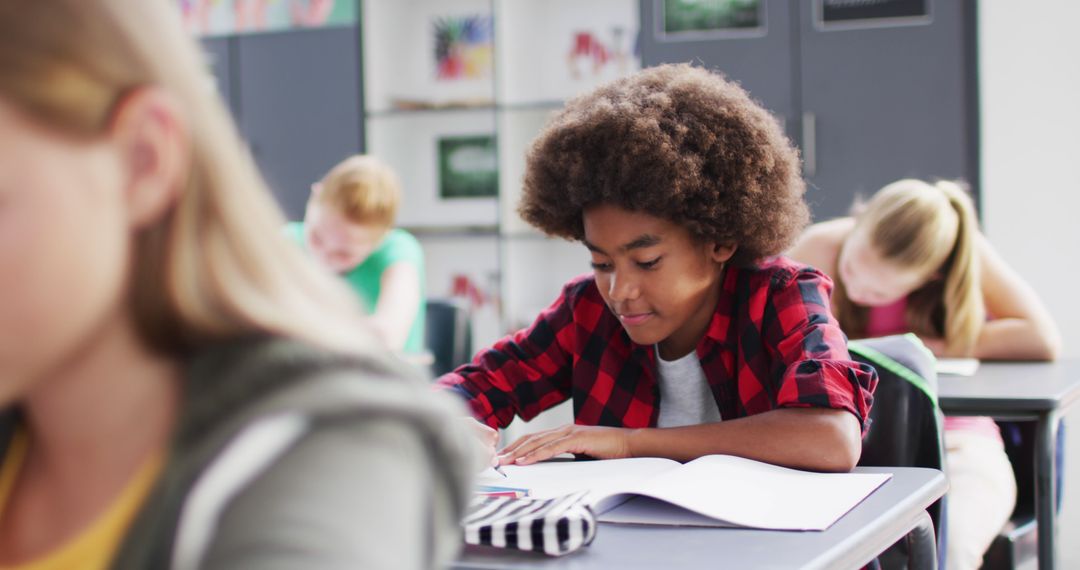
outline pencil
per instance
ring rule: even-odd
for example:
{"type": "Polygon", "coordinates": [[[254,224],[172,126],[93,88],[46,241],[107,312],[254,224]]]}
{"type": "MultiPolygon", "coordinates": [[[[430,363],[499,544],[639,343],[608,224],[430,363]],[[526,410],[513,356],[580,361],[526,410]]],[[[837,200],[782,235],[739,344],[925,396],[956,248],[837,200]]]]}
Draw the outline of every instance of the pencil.
{"type": "Polygon", "coordinates": [[[520,493],[524,496],[528,496],[530,494],[530,490],[525,488],[510,487],[483,485],[478,485],[476,488],[476,492],[480,494],[501,493],[515,492],[520,493]]]}

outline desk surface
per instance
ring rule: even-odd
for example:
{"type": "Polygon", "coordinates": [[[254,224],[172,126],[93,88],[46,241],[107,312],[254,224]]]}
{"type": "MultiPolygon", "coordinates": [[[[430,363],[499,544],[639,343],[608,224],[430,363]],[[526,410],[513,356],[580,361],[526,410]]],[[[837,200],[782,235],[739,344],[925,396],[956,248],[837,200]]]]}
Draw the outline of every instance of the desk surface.
{"type": "Polygon", "coordinates": [[[1035,413],[1063,409],[1080,400],[1080,360],[1073,359],[1053,362],[982,362],[974,376],[966,377],[942,375],[938,379],[939,405],[946,414],[963,414],[994,415],[998,413],[1035,413]]]}
{"type": "Polygon", "coordinates": [[[653,570],[657,568],[676,570],[720,566],[729,568],[824,569],[860,567],[908,532],[925,509],[946,491],[944,474],[935,470],[916,468],[857,468],[855,472],[892,472],[895,476],[824,532],[803,532],[623,525],[601,523],[593,544],[579,551],[560,558],[481,547],[469,547],[453,567],[459,569],[546,569],[581,570],[588,569],[653,570]]]}

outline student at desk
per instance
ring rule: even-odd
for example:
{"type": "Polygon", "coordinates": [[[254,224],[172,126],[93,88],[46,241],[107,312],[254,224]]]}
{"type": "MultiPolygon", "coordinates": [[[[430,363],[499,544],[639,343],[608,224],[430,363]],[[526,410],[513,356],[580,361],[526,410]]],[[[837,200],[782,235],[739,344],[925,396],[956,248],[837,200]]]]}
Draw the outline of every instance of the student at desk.
{"type": "Polygon", "coordinates": [[[332,168],[321,181],[314,184],[303,221],[286,225],[287,234],[325,268],[343,278],[356,294],[369,315],[368,319],[390,349],[415,356],[424,351],[425,300],[422,285],[424,278],[424,257],[419,241],[405,230],[393,227],[400,201],[400,183],[395,173],[385,164],[373,156],[358,155],[347,158],[332,168]]]}
{"type": "Polygon", "coordinates": [[[428,569],[447,563],[457,550],[468,487],[470,437],[455,425],[464,409],[392,360],[364,328],[351,292],[295,250],[280,233],[283,219],[212,86],[198,45],[184,30],[174,4],[156,0],[50,0],[43,2],[0,2],[0,567],[9,570],[376,568],[428,569]]]}
{"type": "Polygon", "coordinates": [[[472,362],[440,378],[439,384],[466,398],[494,455],[495,428],[507,426],[515,416],[529,419],[567,399],[574,399],[575,424],[523,437],[496,455],[498,464],[528,464],[568,452],[603,458],[650,456],[687,460],[710,454],[730,454],[790,467],[843,472],[857,464],[877,373],[849,359],[845,339],[829,309],[830,281],[823,274],[774,255],[786,248],[808,220],[798,157],[773,117],[736,85],[709,71],[687,65],[666,65],[648,69],[575,98],[550,121],[529,150],[520,212],[525,219],[547,233],[579,241],[591,252],[593,273],[567,282],[557,300],[530,326],[481,351],[472,362]]]}
{"type": "MultiPolygon", "coordinates": [[[[984,359],[1045,360],[1056,358],[1061,340],[1051,316],[1028,284],[1006,265],[979,231],[972,202],[959,185],[944,180],[931,184],[917,180],[900,180],[881,189],[869,202],[856,208],[856,216],[821,223],[809,228],[789,255],[831,274],[837,284],[833,299],[840,325],[851,338],[881,336],[913,331],[939,356],[973,356],[984,359]]],[[[979,568],[983,554],[1013,512],[1017,485],[997,427],[990,418],[949,418],[945,419],[944,434],[950,488],[946,524],[947,566],[950,570],[979,568]]]]}

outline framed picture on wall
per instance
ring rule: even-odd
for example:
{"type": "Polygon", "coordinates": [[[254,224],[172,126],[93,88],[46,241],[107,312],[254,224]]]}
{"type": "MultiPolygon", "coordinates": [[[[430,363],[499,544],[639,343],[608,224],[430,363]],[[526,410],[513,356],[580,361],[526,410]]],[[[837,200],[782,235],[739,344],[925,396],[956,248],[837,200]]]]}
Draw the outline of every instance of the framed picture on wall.
{"type": "Polygon", "coordinates": [[[470,135],[466,136],[451,136],[441,137],[438,141],[439,194],[442,199],[475,198],[488,198],[498,196],[498,164],[496,143],[494,135],[470,135]]]}
{"type": "Polygon", "coordinates": [[[493,74],[493,17],[489,14],[472,14],[464,16],[441,16],[434,18],[431,25],[434,45],[434,66],[436,80],[441,82],[467,80],[489,79],[493,74]]]}
{"type": "Polygon", "coordinates": [[[657,29],[656,38],[661,41],[695,40],[734,37],[761,36],[766,34],[766,19],[762,0],[655,0],[657,29]]]}
{"type": "Polygon", "coordinates": [[[930,0],[877,0],[873,2],[863,2],[852,0],[814,0],[814,26],[821,30],[837,30],[922,25],[931,24],[930,0]]]}
{"type": "Polygon", "coordinates": [[[636,0],[518,0],[500,2],[498,34],[503,43],[498,46],[498,92],[500,104],[515,106],[543,105],[554,108],[560,106],[561,102],[605,82],[626,76],[640,68],[640,2],[636,0]]]}
{"type": "Polygon", "coordinates": [[[498,178],[500,170],[496,163],[496,115],[488,109],[458,109],[386,114],[369,117],[365,127],[367,151],[380,157],[398,173],[402,187],[402,200],[398,215],[398,225],[410,228],[468,228],[494,232],[499,220],[498,178]]]}

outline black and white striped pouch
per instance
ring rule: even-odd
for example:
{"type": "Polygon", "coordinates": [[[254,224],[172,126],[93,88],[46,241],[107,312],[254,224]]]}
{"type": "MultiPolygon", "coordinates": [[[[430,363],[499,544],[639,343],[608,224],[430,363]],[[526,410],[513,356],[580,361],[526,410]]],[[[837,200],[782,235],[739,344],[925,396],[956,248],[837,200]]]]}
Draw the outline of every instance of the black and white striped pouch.
{"type": "Polygon", "coordinates": [[[584,501],[586,491],[573,494],[551,499],[540,499],[478,496],[472,502],[469,513],[463,521],[465,540],[467,544],[489,546],[537,552],[555,556],[566,554],[591,543],[596,534],[597,518],[584,501]]]}

